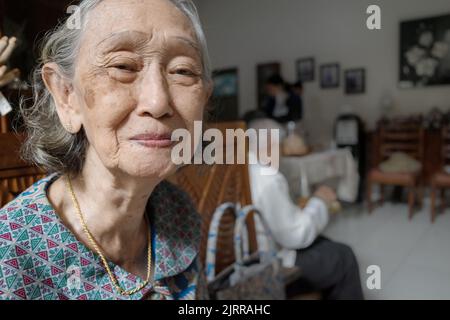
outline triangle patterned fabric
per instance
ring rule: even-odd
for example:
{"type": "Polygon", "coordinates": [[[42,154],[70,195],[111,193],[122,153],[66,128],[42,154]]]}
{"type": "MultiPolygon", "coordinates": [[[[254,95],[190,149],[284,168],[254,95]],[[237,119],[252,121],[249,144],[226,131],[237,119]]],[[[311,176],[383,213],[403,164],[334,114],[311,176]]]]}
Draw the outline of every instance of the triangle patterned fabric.
{"type": "MultiPolygon", "coordinates": [[[[14,200],[0,210],[0,277],[0,300],[40,299],[45,300],[65,300],[70,299],[89,300],[122,300],[159,299],[163,300],[200,298],[195,294],[205,289],[197,287],[203,285],[197,256],[200,238],[200,218],[187,195],[169,183],[164,181],[157,186],[149,199],[147,210],[151,223],[152,235],[153,281],[140,291],[129,297],[120,295],[112,284],[98,256],[77,239],[62,222],[47,198],[47,188],[60,176],[53,174],[39,181],[25,191],[14,200]]],[[[111,269],[119,280],[122,287],[128,290],[137,287],[142,279],[127,272],[119,266],[109,263],[111,269]]]]}

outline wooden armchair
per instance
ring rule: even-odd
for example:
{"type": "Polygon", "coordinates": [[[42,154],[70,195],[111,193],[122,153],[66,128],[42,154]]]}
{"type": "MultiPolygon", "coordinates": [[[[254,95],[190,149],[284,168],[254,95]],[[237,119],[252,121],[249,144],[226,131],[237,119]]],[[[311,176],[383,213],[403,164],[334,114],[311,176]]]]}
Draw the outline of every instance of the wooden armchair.
{"type": "Polygon", "coordinates": [[[377,167],[372,168],[368,173],[367,182],[367,201],[369,213],[372,212],[373,204],[371,197],[373,184],[380,184],[380,203],[384,203],[384,186],[389,185],[405,187],[409,189],[408,195],[409,217],[411,220],[413,213],[413,208],[416,202],[416,196],[420,206],[422,202],[421,189],[420,191],[422,170],[413,173],[409,172],[386,173],[377,168],[380,163],[388,158],[395,152],[403,152],[418,160],[423,166],[424,148],[423,146],[424,134],[420,121],[391,121],[393,122],[379,124],[377,142],[378,147],[377,162],[377,167]]]}
{"type": "Polygon", "coordinates": [[[0,136],[0,207],[2,207],[15,198],[19,194],[25,190],[35,182],[44,177],[45,173],[38,168],[30,166],[21,159],[19,155],[19,149],[24,138],[23,136],[10,133],[2,133],[0,136]]]}
{"type": "Polygon", "coordinates": [[[10,131],[8,120],[7,116],[0,116],[0,133],[6,133],[10,131]]]}
{"type": "Polygon", "coordinates": [[[436,195],[439,190],[440,192],[440,211],[443,211],[445,204],[445,190],[450,187],[450,174],[444,171],[444,167],[450,165],[450,125],[447,125],[442,128],[442,135],[441,142],[442,140],[441,161],[441,170],[434,174],[431,179],[431,209],[430,213],[431,217],[431,221],[434,223],[437,214],[436,209],[436,195]]]}

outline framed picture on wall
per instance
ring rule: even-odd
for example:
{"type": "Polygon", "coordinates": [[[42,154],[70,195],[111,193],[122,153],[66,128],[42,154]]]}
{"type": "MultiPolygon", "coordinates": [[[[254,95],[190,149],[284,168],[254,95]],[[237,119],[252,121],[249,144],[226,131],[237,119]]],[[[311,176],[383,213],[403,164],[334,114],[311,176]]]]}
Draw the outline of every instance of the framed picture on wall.
{"type": "Polygon", "coordinates": [[[450,84],[450,14],[440,16],[403,22],[400,25],[400,54],[399,87],[404,88],[423,87],[437,85],[446,85],[450,84]]]}
{"type": "Polygon", "coordinates": [[[231,68],[229,69],[217,70],[213,72],[213,80],[214,84],[213,97],[217,98],[230,97],[236,97],[238,94],[238,68],[231,68]]]}
{"type": "Polygon", "coordinates": [[[315,75],[315,59],[311,57],[306,58],[298,59],[296,63],[297,79],[298,81],[307,82],[314,81],[315,75]]]}
{"type": "Polygon", "coordinates": [[[366,72],[364,68],[358,68],[356,69],[352,69],[346,70],[344,73],[345,85],[345,90],[346,94],[361,94],[365,93],[365,88],[366,82],[365,78],[366,76],[366,72]]]}
{"type": "Polygon", "coordinates": [[[237,120],[239,115],[238,99],[239,97],[239,77],[237,68],[229,68],[214,71],[213,76],[214,88],[212,96],[212,108],[210,116],[211,120],[222,121],[228,121],[237,120]]]}
{"type": "Polygon", "coordinates": [[[334,88],[338,88],[340,85],[340,65],[337,63],[329,63],[331,64],[327,64],[321,65],[320,70],[320,80],[321,88],[326,89],[334,88]]]}
{"type": "Polygon", "coordinates": [[[261,108],[266,97],[265,91],[264,88],[266,82],[271,76],[276,75],[281,73],[281,67],[280,63],[276,62],[271,62],[273,63],[269,63],[261,64],[257,65],[257,77],[258,93],[257,91],[258,99],[258,108],[261,108]]]}

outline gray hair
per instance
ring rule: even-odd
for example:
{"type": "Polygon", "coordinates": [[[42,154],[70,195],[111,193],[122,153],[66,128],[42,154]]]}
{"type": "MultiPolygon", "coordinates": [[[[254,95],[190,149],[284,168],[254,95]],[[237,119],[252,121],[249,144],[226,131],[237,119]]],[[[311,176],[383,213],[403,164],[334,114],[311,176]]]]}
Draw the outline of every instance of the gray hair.
{"type": "MultiPolygon", "coordinates": [[[[79,13],[82,24],[81,28],[67,28],[67,21],[61,22],[56,28],[45,35],[40,48],[41,56],[39,62],[32,75],[33,103],[29,108],[24,102],[20,103],[20,113],[28,136],[22,147],[22,158],[44,169],[49,173],[69,173],[76,174],[80,173],[83,167],[87,148],[89,143],[83,128],[77,134],[71,134],[63,127],[58,116],[53,98],[43,82],[42,75],[42,68],[44,64],[51,62],[56,63],[64,77],[71,80],[74,75],[76,57],[80,47],[81,37],[87,24],[89,12],[104,0],[82,0],[79,5],[79,13]]],[[[197,10],[192,0],[169,0],[184,14],[188,17],[191,22],[201,49],[204,81],[211,82],[211,68],[206,41],[197,10]]]]}

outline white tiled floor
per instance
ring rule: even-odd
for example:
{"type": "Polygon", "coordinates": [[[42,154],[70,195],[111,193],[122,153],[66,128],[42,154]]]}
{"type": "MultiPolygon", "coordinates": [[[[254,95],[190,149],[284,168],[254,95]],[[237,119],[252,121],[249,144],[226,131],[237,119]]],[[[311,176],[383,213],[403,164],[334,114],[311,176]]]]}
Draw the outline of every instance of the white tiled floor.
{"type": "Polygon", "coordinates": [[[384,206],[376,208],[370,216],[365,208],[356,206],[348,207],[338,216],[333,218],[323,235],[336,241],[346,243],[352,247],[357,257],[360,267],[361,278],[366,299],[450,299],[450,208],[440,215],[432,225],[430,221],[428,200],[425,200],[422,211],[416,211],[412,221],[408,220],[407,204],[394,204],[387,202],[384,206]],[[368,265],[378,265],[381,269],[381,290],[369,290],[366,285],[366,281],[369,276],[366,272],[368,265]]]}

